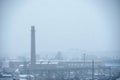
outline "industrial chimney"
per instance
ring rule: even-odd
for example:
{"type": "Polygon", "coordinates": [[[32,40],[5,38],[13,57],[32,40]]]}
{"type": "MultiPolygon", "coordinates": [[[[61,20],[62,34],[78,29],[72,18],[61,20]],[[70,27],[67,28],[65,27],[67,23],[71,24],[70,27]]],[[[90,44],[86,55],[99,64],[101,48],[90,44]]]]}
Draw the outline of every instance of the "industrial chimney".
{"type": "Polygon", "coordinates": [[[35,43],[35,27],[33,26],[31,26],[31,65],[35,65],[36,63],[36,56],[35,43]]]}

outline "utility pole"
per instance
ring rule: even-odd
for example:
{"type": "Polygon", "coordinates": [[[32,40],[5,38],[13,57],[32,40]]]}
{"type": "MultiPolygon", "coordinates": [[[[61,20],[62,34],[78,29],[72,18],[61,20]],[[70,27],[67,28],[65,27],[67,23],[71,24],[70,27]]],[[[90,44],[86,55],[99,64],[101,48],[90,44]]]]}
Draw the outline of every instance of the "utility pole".
{"type": "Polygon", "coordinates": [[[92,80],[94,80],[94,60],[92,60],[92,80]]]}
{"type": "Polygon", "coordinates": [[[87,69],[86,62],[86,55],[87,54],[83,53],[83,63],[84,69],[83,76],[84,74],[84,79],[86,79],[86,74],[87,72],[86,67],[87,69]]]}
{"type": "Polygon", "coordinates": [[[109,68],[109,72],[110,80],[111,80],[112,73],[111,68],[110,66],[109,68]]]}
{"type": "Polygon", "coordinates": [[[84,66],[85,68],[86,60],[86,55],[87,54],[83,53],[83,60],[84,66]]]}

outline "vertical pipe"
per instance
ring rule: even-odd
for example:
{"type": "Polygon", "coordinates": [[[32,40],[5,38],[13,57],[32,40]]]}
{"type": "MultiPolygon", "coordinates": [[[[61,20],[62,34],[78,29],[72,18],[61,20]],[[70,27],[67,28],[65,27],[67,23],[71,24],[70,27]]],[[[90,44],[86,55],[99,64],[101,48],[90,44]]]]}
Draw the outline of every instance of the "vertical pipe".
{"type": "Polygon", "coordinates": [[[94,60],[92,60],[92,80],[94,80],[94,60]]]}

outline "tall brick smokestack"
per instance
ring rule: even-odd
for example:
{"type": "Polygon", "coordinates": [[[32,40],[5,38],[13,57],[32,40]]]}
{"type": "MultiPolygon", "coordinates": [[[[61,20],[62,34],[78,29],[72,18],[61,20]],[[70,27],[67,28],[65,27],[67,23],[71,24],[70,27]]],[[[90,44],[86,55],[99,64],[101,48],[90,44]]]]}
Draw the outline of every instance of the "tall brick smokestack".
{"type": "Polygon", "coordinates": [[[33,26],[31,26],[31,63],[32,65],[36,64],[36,54],[35,41],[35,27],[33,26]]]}

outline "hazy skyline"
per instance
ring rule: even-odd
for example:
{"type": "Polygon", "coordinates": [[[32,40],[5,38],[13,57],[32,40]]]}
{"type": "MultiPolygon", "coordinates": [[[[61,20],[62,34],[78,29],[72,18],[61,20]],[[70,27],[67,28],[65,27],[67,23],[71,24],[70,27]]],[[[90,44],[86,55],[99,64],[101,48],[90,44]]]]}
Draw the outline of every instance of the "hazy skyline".
{"type": "Polygon", "coordinates": [[[44,51],[48,52],[67,51],[71,50],[78,49],[82,51],[112,51],[120,51],[120,42],[119,44],[120,38],[120,31],[119,33],[120,27],[120,17],[119,12],[120,14],[119,0],[67,0],[31,0],[27,1],[23,0],[19,1],[15,0],[8,1],[10,0],[1,0],[0,3],[1,4],[0,8],[1,12],[0,17],[1,17],[0,21],[1,21],[0,27],[1,45],[1,53],[7,55],[19,55],[30,54],[30,29],[32,25],[34,25],[36,30],[36,49],[37,53],[44,52],[44,51]]]}

